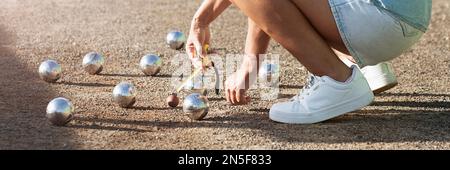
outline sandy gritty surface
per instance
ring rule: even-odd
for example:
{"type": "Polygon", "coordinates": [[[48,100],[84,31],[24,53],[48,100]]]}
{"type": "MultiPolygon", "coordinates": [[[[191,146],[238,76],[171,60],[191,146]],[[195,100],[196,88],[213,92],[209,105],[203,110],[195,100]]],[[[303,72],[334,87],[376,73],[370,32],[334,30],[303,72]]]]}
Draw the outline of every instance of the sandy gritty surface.
{"type": "MultiPolygon", "coordinates": [[[[378,96],[372,105],[326,122],[312,125],[290,125],[271,122],[268,117],[268,110],[273,103],[284,100],[296,94],[305,82],[306,70],[277,44],[271,42],[270,53],[281,54],[281,95],[275,101],[259,101],[258,90],[251,90],[253,101],[249,106],[229,106],[222,96],[210,95],[210,112],[204,121],[190,121],[180,107],[172,109],[165,106],[165,99],[171,91],[170,78],[176,67],[171,66],[170,59],[177,52],[166,47],[164,41],[166,33],[175,27],[187,33],[191,17],[201,1],[171,0],[130,0],[124,1],[104,0],[1,0],[0,9],[0,149],[450,149],[450,39],[450,0],[434,0],[432,24],[430,30],[419,43],[393,62],[400,84],[395,88],[378,96]],[[64,127],[50,126],[45,117],[46,104],[52,99],[60,96],[68,97],[76,107],[76,119],[64,127]],[[130,109],[119,108],[112,101],[111,96],[114,85],[124,80],[133,82],[139,91],[135,107],[130,109]],[[38,78],[37,71],[39,63],[47,59],[54,59],[63,65],[63,77],[56,84],[48,84],[38,78]],[[90,51],[98,51],[106,56],[106,65],[102,75],[89,76],[81,68],[81,58],[90,51]],[[140,57],[148,53],[162,54],[164,63],[161,73],[156,77],[145,77],[137,67],[140,57]]],[[[246,28],[246,18],[237,8],[231,7],[212,26],[214,47],[224,48],[228,53],[243,53],[246,28]]]]}

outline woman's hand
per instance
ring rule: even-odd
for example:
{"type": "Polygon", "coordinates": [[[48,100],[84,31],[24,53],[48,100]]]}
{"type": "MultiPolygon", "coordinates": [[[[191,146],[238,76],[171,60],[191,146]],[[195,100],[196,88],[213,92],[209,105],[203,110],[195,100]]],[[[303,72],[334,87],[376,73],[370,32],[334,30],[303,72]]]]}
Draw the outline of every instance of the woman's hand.
{"type": "Polygon", "coordinates": [[[210,44],[210,35],[209,26],[207,25],[203,25],[202,22],[196,21],[195,18],[191,25],[190,31],[189,32],[189,36],[187,40],[186,47],[186,51],[189,56],[189,57],[193,62],[194,64],[194,60],[195,58],[198,62],[198,58],[196,59],[197,56],[202,57],[206,56],[207,51],[206,50],[205,46],[210,44]]]}
{"type": "Polygon", "coordinates": [[[225,83],[225,88],[226,98],[227,102],[228,102],[233,105],[244,105],[250,102],[250,97],[246,94],[248,87],[248,81],[249,73],[245,71],[241,70],[238,70],[237,72],[231,75],[231,77],[227,78],[226,82],[225,83]]]}
{"type": "Polygon", "coordinates": [[[192,21],[191,26],[189,31],[189,35],[186,44],[186,51],[188,54],[194,65],[199,64],[203,64],[200,59],[196,56],[205,57],[207,52],[205,47],[210,45],[210,35],[209,24],[213,22],[225,9],[231,5],[231,2],[228,0],[205,0],[196,12],[192,21]]]}
{"type": "Polygon", "coordinates": [[[226,80],[225,85],[226,100],[233,105],[244,105],[249,103],[251,98],[246,94],[247,90],[249,89],[251,85],[255,83],[257,78],[257,61],[256,57],[251,57],[253,58],[246,56],[248,57],[245,57],[243,62],[239,69],[226,80]]]}

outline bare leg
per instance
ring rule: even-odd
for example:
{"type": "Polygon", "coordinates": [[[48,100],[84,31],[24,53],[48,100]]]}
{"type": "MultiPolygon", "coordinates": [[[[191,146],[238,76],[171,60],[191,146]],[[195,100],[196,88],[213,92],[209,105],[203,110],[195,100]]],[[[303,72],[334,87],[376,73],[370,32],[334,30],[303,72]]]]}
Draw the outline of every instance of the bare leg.
{"type": "Polygon", "coordinates": [[[249,102],[250,98],[246,94],[246,89],[250,87],[255,81],[249,79],[252,76],[256,77],[258,66],[261,61],[259,61],[259,54],[265,54],[268,47],[270,41],[270,37],[263,31],[249,18],[248,21],[248,29],[246,41],[245,46],[245,56],[244,61],[241,65],[238,71],[228,80],[226,84],[227,85],[226,96],[227,101],[233,104],[245,104],[249,102]],[[229,80],[232,80],[231,83],[229,80]]]}
{"type": "MultiPolygon", "coordinates": [[[[338,81],[344,81],[351,75],[351,70],[343,63],[339,59],[329,46],[327,39],[322,36],[316,29],[308,20],[302,12],[302,8],[309,8],[287,0],[233,0],[233,3],[236,5],[249,17],[265,32],[284,47],[294,56],[312,73],[319,76],[327,75],[338,81]]],[[[329,18],[333,18],[332,17],[327,0],[315,0],[314,2],[319,4],[328,6],[328,10],[329,18]]],[[[318,8],[315,12],[319,15],[326,15],[326,11],[321,11],[318,8]]],[[[303,2],[305,0],[298,0],[299,2],[303,2]]]]}
{"type": "Polygon", "coordinates": [[[352,62],[352,63],[356,63],[356,62],[353,58],[352,56],[346,54],[341,52],[341,51],[334,49],[333,50],[335,53],[339,58],[339,59],[343,61],[348,60],[352,62]]]}
{"type": "MultiPolygon", "coordinates": [[[[259,66],[262,61],[259,61],[262,59],[258,56],[266,53],[270,42],[270,36],[257,26],[255,22],[248,18],[248,27],[246,40],[245,45],[245,56],[244,62],[241,66],[245,71],[246,69],[247,74],[251,74],[254,76],[256,76],[259,66]]],[[[251,86],[251,84],[248,85],[251,86]]]]}
{"type": "MultiPolygon", "coordinates": [[[[309,6],[309,8],[304,8],[306,9],[301,12],[304,13],[308,20],[314,27],[322,36],[333,49],[333,50],[340,60],[348,60],[354,63],[357,63],[350,55],[345,45],[342,41],[333,17],[329,17],[332,15],[330,7],[322,4],[315,1],[310,1],[294,0],[293,2],[299,5],[305,6],[309,6]],[[317,15],[317,11],[328,11],[318,14],[317,15]]],[[[270,36],[268,35],[261,29],[249,18],[248,21],[248,29],[246,42],[245,46],[245,50],[246,54],[255,56],[266,53],[270,40],[270,36]]]]}
{"type": "Polygon", "coordinates": [[[249,55],[259,56],[257,55],[262,54],[266,53],[270,40],[270,36],[268,35],[261,29],[249,18],[248,21],[248,28],[246,40],[245,49],[245,53],[249,55]]]}
{"type": "MultiPolygon", "coordinates": [[[[354,63],[356,62],[349,54],[344,43],[343,43],[334,20],[334,18],[328,16],[332,15],[331,10],[328,6],[318,3],[314,1],[308,1],[296,0],[293,2],[299,5],[306,6],[310,6],[309,8],[305,8],[306,10],[302,11],[310,22],[322,36],[333,49],[336,55],[342,60],[349,60],[354,63]],[[317,14],[317,9],[321,9],[318,11],[328,11],[324,13],[317,14]]],[[[258,54],[262,54],[266,53],[270,40],[270,36],[268,35],[261,29],[249,18],[248,21],[248,29],[246,42],[245,46],[245,50],[246,54],[257,56],[258,54]]]]}

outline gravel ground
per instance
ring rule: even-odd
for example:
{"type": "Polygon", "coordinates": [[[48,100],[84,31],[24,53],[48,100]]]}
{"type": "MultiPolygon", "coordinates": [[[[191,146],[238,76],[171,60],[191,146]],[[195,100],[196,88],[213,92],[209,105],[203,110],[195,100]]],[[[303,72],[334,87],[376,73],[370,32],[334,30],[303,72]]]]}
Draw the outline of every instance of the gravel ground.
{"type": "MultiPolygon", "coordinates": [[[[190,121],[180,108],[168,108],[165,104],[165,99],[172,90],[170,78],[176,67],[171,66],[171,57],[177,52],[166,47],[164,41],[166,33],[175,28],[187,32],[191,17],[201,1],[169,0],[132,0],[125,1],[103,0],[1,0],[0,9],[0,149],[450,149],[450,111],[449,62],[450,4],[449,0],[434,0],[432,24],[430,30],[419,43],[393,62],[400,84],[395,88],[376,97],[375,101],[371,106],[322,123],[310,125],[293,125],[281,124],[270,121],[267,114],[271,104],[294,95],[305,81],[306,70],[277,44],[271,43],[270,52],[281,56],[281,94],[276,101],[259,101],[258,90],[251,90],[253,101],[249,106],[229,106],[222,96],[210,95],[210,112],[204,121],[190,121]],[[60,96],[68,97],[76,107],[76,119],[64,127],[50,126],[45,117],[46,104],[52,99],[60,96]],[[112,101],[111,96],[114,85],[124,80],[133,82],[139,91],[135,107],[130,109],[119,108],[112,101]],[[63,65],[63,76],[56,84],[48,84],[38,78],[37,68],[44,59],[55,59],[63,65]],[[98,51],[106,56],[106,66],[101,75],[93,76],[87,75],[81,68],[81,58],[90,51],[98,51]],[[138,62],[141,56],[148,53],[161,54],[165,63],[158,77],[145,77],[138,68],[138,62]]],[[[246,18],[236,7],[231,7],[212,26],[213,46],[223,48],[228,53],[243,53],[246,27],[246,18]]]]}

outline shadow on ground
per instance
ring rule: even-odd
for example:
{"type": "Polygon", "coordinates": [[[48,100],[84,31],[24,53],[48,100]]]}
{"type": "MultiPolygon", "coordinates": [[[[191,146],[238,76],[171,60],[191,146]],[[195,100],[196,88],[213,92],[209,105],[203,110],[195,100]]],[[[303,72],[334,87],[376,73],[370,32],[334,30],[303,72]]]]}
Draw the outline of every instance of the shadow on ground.
{"type": "Polygon", "coordinates": [[[129,128],[135,126],[141,126],[165,128],[240,128],[261,130],[261,134],[265,134],[278,141],[296,142],[329,143],[366,142],[402,142],[425,141],[450,141],[450,136],[448,132],[450,131],[450,102],[405,102],[396,101],[392,102],[375,102],[374,106],[381,106],[376,109],[366,109],[357,111],[319,124],[305,125],[290,125],[273,122],[268,119],[268,109],[253,108],[247,113],[228,115],[221,117],[207,117],[204,121],[186,122],[182,122],[146,120],[125,120],[101,118],[81,117],[77,119],[87,125],[74,125],[69,127],[73,128],[115,130],[122,131],[146,132],[146,130],[129,128]],[[107,126],[101,126],[104,124],[127,125],[132,125],[126,128],[107,126]],[[377,109],[383,106],[393,106],[391,105],[400,106],[399,109],[377,109]]]}
{"type": "Polygon", "coordinates": [[[92,83],[78,82],[62,81],[60,82],[55,82],[58,84],[68,85],[75,86],[93,87],[113,87],[116,85],[112,84],[98,83],[92,83]]]}
{"type": "Polygon", "coordinates": [[[102,73],[98,75],[102,76],[117,77],[153,77],[166,78],[170,78],[173,76],[166,74],[159,74],[152,76],[147,76],[143,74],[124,74],[112,73],[114,74],[108,73],[102,73]]]}
{"type": "Polygon", "coordinates": [[[72,139],[71,129],[65,128],[57,128],[49,125],[45,117],[45,113],[47,104],[52,98],[57,97],[57,94],[51,90],[48,84],[39,79],[36,70],[30,70],[20,61],[16,55],[15,45],[16,37],[14,33],[7,30],[5,26],[0,25],[0,88],[0,149],[54,149],[75,148],[72,139]]]}

